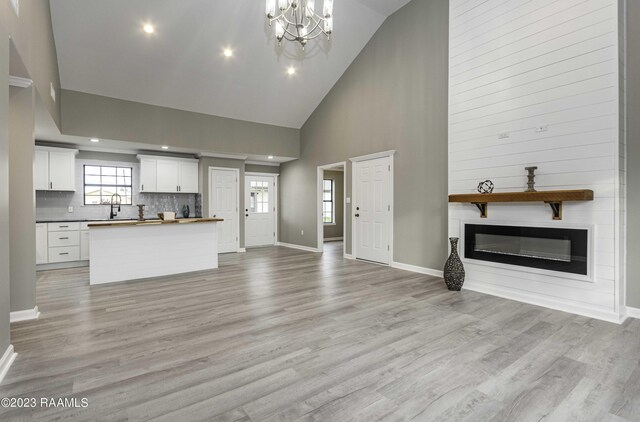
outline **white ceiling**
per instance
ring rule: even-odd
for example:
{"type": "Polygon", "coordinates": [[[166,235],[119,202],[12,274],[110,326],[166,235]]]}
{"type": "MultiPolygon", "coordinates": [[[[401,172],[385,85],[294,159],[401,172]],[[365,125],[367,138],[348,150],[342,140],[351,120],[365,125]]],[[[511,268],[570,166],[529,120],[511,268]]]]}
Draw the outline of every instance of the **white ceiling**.
{"type": "Polygon", "coordinates": [[[134,101],[244,120],[296,128],[302,125],[383,22],[385,18],[411,0],[334,0],[335,25],[331,43],[320,38],[308,45],[305,53],[289,42],[279,48],[266,22],[263,0],[51,0],[52,19],[63,88],[134,101]],[[146,21],[156,26],[156,32],[150,36],[142,32],[141,27],[146,21]],[[232,48],[235,55],[230,59],[225,59],[221,52],[227,47],[232,48]],[[289,65],[297,68],[297,74],[290,78],[286,72],[289,65]]]}

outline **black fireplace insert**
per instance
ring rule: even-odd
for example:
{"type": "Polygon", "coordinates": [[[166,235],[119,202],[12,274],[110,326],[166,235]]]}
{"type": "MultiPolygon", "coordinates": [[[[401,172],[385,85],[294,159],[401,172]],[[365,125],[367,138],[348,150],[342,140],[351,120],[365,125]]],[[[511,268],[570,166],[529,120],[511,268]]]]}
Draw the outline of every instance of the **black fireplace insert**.
{"type": "Polygon", "coordinates": [[[508,226],[473,224],[465,224],[465,241],[464,254],[465,258],[548,270],[583,275],[588,275],[588,244],[589,234],[587,229],[576,229],[520,226],[508,226]]]}

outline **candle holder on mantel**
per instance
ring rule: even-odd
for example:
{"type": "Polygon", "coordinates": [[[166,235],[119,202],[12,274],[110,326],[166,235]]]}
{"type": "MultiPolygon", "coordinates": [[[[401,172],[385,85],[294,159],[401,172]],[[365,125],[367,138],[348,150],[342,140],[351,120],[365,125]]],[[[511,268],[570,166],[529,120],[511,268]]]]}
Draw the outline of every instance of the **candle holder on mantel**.
{"type": "Polygon", "coordinates": [[[527,186],[527,190],[524,192],[536,192],[535,187],[534,189],[535,181],[535,170],[537,170],[537,166],[533,166],[529,167],[525,167],[525,171],[526,169],[528,172],[528,176],[527,174],[528,179],[527,186]]]}
{"type": "Polygon", "coordinates": [[[143,204],[139,204],[137,205],[138,209],[138,219],[139,221],[143,221],[144,219],[144,207],[147,205],[143,204]]]}

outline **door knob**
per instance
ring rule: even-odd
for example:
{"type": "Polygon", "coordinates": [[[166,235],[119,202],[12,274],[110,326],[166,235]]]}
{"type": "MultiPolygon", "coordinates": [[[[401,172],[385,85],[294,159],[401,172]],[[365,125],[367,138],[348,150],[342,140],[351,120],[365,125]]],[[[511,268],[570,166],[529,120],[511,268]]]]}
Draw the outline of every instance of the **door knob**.
{"type": "Polygon", "coordinates": [[[360,216],[358,212],[356,215],[355,213],[355,217],[359,217],[360,216]]]}
{"type": "Polygon", "coordinates": [[[250,216],[248,215],[250,214],[245,214],[246,217],[250,216]]]}
{"type": "Polygon", "coordinates": [[[356,210],[359,210],[359,207],[356,207],[356,210]]]}

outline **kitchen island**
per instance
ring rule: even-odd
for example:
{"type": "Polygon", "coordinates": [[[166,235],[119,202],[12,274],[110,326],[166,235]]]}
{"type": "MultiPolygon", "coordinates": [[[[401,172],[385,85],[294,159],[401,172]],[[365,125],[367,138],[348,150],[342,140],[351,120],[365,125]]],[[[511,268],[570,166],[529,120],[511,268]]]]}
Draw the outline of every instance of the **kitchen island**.
{"type": "Polygon", "coordinates": [[[93,285],[163,276],[218,268],[218,248],[217,225],[222,219],[187,218],[178,220],[112,221],[89,223],[90,239],[90,284],[93,285]]]}

